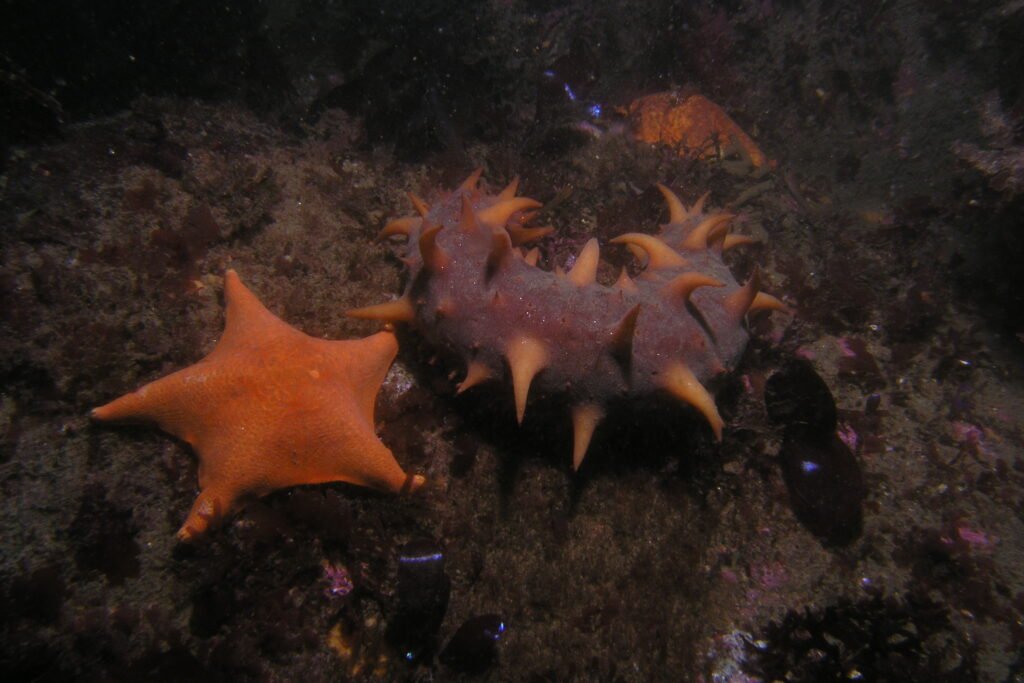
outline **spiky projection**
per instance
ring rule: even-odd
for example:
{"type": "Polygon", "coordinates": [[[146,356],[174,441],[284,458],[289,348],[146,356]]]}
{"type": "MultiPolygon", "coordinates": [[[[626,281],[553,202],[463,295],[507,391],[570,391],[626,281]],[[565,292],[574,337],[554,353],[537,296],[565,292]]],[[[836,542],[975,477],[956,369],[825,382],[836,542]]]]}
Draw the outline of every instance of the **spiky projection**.
{"type": "Polygon", "coordinates": [[[569,273],[543,271],[537,267],[538,250],[523,251],[521,247],[550,233],[552,228],[525,227],[530,211],[541,206],[536,200],[516,196],[517,180],[495,196],[478,190],[479,170],[431,207],[414,195],[409,195],[418,215],[393,220],[384,227],[381,236],[407,236],[409,245],[404,260],[412,270],[409,285],[399,300],[350,311],[350,317],[412,323],[431,343],[455,352],[466,360],[466,375],[456,390],[460,393],[491,380],[509,378],[514,394],[517,421],[523,422],[531,389],[566,395],[570,403],[574,436],[573,467],[578,468],[611,398],[664,391],[700,412],[720,440],[723,424],[712,396],[704,385],[713,377],[734,368],[747,343],[744,316],[756,309],[785,309],[780,301],[760,291],[757,272],[743,286],[736,282],[721,257],[723,251],[751,240],[728,234],[731,213],[704,214],[705,195],[690,209],[666,186],[658,185],[668,204],[669,220],[657,236],[637,232],[620,235],[611,242],[625,245],[647,264],[643,273],[634,281],[625,271],[610,288],[595,281],[601,253],[596,239],[586,242],[569,273]]]}

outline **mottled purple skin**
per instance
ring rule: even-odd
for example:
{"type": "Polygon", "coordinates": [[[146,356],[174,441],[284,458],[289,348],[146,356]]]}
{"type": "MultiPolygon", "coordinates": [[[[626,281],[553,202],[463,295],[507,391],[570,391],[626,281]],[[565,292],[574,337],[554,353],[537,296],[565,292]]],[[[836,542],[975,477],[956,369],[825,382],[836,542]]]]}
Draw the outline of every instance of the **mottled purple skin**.
{"type": "MultiPolygon", "coordinates": [[[[488,226],[469,234],[458,228],[462,194],[467,190],[457,190],[434,205],[424,220],[424,225],[444,224],[436,242],[451,259],[441,272],[424,268],[418,243],[419,230],[411,235],[407,255],[413,273],[406,294],[414,304],[416,328],[433,344],[488,366],[493,377],[508,377],[505,349],[517,337],[524,334],[542,341],[548,350],[549,362],[531,384],[531,394],[535,391],[569,394],[571,405],[590,403],[603,405],[615,397],[646,394],[660,389],[659,376],[672,361],[683,361],[701,383],[734,368],[749,338],[740,318],[728,315],[721,304],[740,287],[714,249],[682,253],[691,266],[646,271],[635,280],[637,292],[593,283],[581,287],[559,275],[530,265],[517,255],[510,257],[486,280],[486,265],[493,241],[488,226]],[[715,278],[726,286],[697,288],[691,296],[692,307],[704,320],[706,330],[683,301],[660,292],[665,283],[680,274],[696,270],[715,278]],[[610,352],[611,334],[636,304],[640,304],[630,363],[622,364],[610,352]]],[[[660,237],[676,245],[707,215],[698,215],[678,224],[664,226],[660,237]]],[[[496,197],[473,192],[469,193],[476,211],[492,205],[496,197]]]]}

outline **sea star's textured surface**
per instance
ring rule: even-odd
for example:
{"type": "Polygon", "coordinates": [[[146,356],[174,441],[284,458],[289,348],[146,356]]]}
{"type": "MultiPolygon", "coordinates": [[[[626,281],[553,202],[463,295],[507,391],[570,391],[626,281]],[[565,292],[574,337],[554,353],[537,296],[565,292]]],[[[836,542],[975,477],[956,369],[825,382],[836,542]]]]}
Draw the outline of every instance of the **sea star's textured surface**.
{"type": "Polygon", "coordinates": [[[192,445],[199,457],[199,495],[178,535],[183,541],[194,538],[250,500],[278,489],[295,485],[342,481],[391,492],[418,488],[424,481],[422,476],[408,477],[374,433],[373,411],[377,392],[398,349],[393,333],[382,332],[362,340],[330,341],[309,337],[272,315],[244,285],[232,269],[225,275],[226,329],[215,349],[198,363],[158,380],[92,411],[95,420],[139,420],[155,422],[160,428],[192,445]]]}

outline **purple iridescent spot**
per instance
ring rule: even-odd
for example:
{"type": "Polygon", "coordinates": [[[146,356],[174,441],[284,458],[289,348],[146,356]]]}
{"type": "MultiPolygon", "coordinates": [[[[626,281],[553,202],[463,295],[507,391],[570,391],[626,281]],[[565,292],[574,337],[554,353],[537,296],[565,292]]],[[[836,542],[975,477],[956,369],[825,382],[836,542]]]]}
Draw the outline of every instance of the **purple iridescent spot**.
{"type": "Polygon", "coordinates": [[[349,594],[354,588],[354,584],[346,567],[340,564],[333,564],[324,560],[324,575],[328,583],[328,587],[324,590],[324,594],[329,597],[343,597],[349,594]]]}

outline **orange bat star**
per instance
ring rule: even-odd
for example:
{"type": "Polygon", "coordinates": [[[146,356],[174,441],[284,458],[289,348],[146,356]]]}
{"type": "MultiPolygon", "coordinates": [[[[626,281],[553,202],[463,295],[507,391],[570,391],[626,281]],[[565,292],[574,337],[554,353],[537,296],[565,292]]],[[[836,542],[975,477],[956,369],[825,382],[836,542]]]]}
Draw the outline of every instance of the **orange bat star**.
{"type": "Polygon", "coordinates": [[[424,484],[424,476],[406,474],[375,434],[373,414],[377,392],[397,352],[397,342],[392,332],[381,332],[361,340],[331,341],[310,337],[276,318],[241,282],[235,270],[225,274],[226,327],[213,352],[195,364],[158,380],[90,412],[97,421],[132,420],[148,421],[193,446],[199,458],[199,494],[177,537],[190,541],[250,501],[278,489],[297,485],[341,481],[389,492],[413,491],[424,484]]]}

